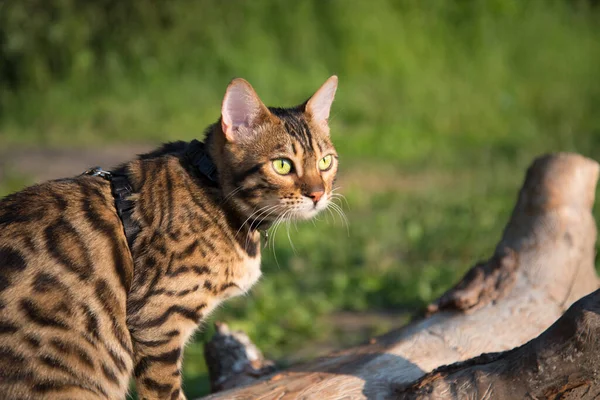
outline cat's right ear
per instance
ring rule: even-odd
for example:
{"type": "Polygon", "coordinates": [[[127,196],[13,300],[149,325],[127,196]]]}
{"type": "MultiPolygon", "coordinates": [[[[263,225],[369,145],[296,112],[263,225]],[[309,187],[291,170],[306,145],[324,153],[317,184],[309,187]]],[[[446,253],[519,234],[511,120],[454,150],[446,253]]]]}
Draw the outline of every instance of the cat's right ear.
{"type": "Polygon", "coordinates": [[[236,78],[228,86],[223,100],[221,114],[221,121],[222,129],[228,141],[233,142],[237,142],[243,139],[252,133],[252,129],[264,116],[268,114],[268,109],[262,102],[250,84],[245,80],[241,78],[236,78]]]}
{"type": "Polygon", "coordinates": [[[338,82],[338,77],[334,75],[327,80],[307,102],[305,106],[305,109],[315,122],[323,126],[327,126],[331,108],[337,88],[338,82]]]}

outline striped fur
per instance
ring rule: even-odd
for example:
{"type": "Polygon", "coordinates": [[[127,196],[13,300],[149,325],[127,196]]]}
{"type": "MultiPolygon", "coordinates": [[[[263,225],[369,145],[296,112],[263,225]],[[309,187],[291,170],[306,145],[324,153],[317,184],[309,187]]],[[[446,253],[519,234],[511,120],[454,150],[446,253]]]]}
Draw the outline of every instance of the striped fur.
{"type": "Polygon", "coordinates": [[[326,154],[335,154],[326,126],[314,119],[310,101],[294,109],[267,109],[251,126],[251,136],[239,143],[228,139],[220,122],[208,128],[205,144],[217,167],[220,182],[215,186],[193,168],[184,155],[187,144],[182,142],[170,144],[120,167],[119,171],[127,174],[133,186],[134,217],[141,229],[130,251],[114,203],[109,182],[99,177],[83,176],[43,183],[8,196],[0,204],[0,399],[124,399],[130,378],[134,377],[140,399],[184,399],[180,373],[184,345],[206,315],[223,300],[247,291],[260,278],[260,229],[266,229],[279,218],[302,218],[313,214],[300,207],[315,187],[323,187],[326,203],[331,193],[338,162],[329,171],[318,171],[317,162],[326,154]],[[293,161],[297,172],[284,177],[272,171],[271,159],[283,156],[293,161]]]}

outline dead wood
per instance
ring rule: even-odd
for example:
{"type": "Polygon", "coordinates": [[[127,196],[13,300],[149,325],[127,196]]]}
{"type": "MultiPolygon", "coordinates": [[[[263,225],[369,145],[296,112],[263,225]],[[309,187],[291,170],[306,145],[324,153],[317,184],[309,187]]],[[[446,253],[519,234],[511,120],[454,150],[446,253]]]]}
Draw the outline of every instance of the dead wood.
{"type": "MultiPolygon", "coordinates": [[[[470,359],[485,353],[507,351],[529,341],[548,328],[573,302],[599,288],[594,268],[596,225],[591,213],[599,168],[597,163],[579,155],[562,153],[542,157],[536,160],[528,170],[514,210],[494,254],[488,261],[475,265],[457,285],[428,307],[427,316],[377,339],[374,343],[342,351],[303,365],[297,366],[252,384],[212,395],[209,399],[314,399],[363,398],[376,399],[400,396],[402,388],[438,367],[470,359]]],[[[232,384],[236,380],[230,376],[227,380],[232,384]]],[[[490,360],[491,355],[479,360],[490,360]]]]}
{"type": "Polygon", "coordinates": [[[516,271],[519,265],[517,253],[508,247],[501,251],[497,251],[490,260],[478,263],[472,267],[459,283],[426,308],[426,317],[443,310],[473,311],[501,298],[508,294],[516,282],[517,275],[516,271]]]}
{"type": "Polygon", "coordinates": [[[564,315],[539,337],[518,348],[502,353],[486,354],[467,361],[439,368],[421,378],[413,384],[396,387],[396,396],[397,400],[454,399],[597,399],[600,395],[600,317],[600,289],[576,302],[564,315]]]}
{"type": "Polygon", "coordinates": [[[273,362],[265,359],[262,353],[243,331],[231,331],[225,323],[217,322],[215,326],[216,332],[210,341],[205,344],[204,349],[206,363],[209,367],[209,375],[212,393],[251,383],[259,378],[275,371],[275,366],[273,362]]]}

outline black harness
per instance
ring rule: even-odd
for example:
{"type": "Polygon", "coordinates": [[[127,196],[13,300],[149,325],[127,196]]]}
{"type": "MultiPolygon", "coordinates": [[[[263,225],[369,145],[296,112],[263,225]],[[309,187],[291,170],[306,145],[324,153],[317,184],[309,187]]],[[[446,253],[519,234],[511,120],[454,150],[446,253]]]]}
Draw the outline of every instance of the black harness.
{"type": "Polygon", "coordinates": [[[188,145],[185,152],[185,156],[189,163],[195,167],[201,174],[207,178],[214,184],[218,183],[216,166],[208,153],[204,147],[204,143],[194,139],[188,145]]]}
{"type": "MultiPolygon", "coordinates": [[[[126,174],[106,171],[99,167],[94,167],[84,172],[82,175],[97,176],[105,179],[109,181],[111,185],[111,191],[114,198],[116,211],[122,223],[124,231],[130,250],[141,228],[132,218],[132,214],[134,209],[134,202],[129,198],[133,193],[133,188],[126,174]]],[[[196,168],[198,172],[209,180],[212,184],[216,185],[218,181],[216,167],[209,155],[204,148],[204,144],[197,140],[192,140],[187,146],[184,156],[190,164],[196,168]]]]}

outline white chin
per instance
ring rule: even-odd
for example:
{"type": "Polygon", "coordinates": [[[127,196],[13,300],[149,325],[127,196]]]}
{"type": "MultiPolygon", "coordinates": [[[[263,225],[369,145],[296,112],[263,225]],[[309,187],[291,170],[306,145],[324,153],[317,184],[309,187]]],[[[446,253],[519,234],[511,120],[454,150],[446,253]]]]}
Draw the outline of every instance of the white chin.
{"type": "Polygon", "coordinates": [[[318,202],[315,207],[312,202],[304,204],[304,207],[296,212],[293,218],[300,220],[307,220],[311,219],[327,207],[327,199],[323,199],[318,202]]]}
{"type": "Polygon", "coordinates": [[[311,210],[299,212],[296,216],[297,219],[303,220],[307,220],[311,219],[317,215],[320,211],[320,210],[316,208],[312,208],[311,210]]]}

